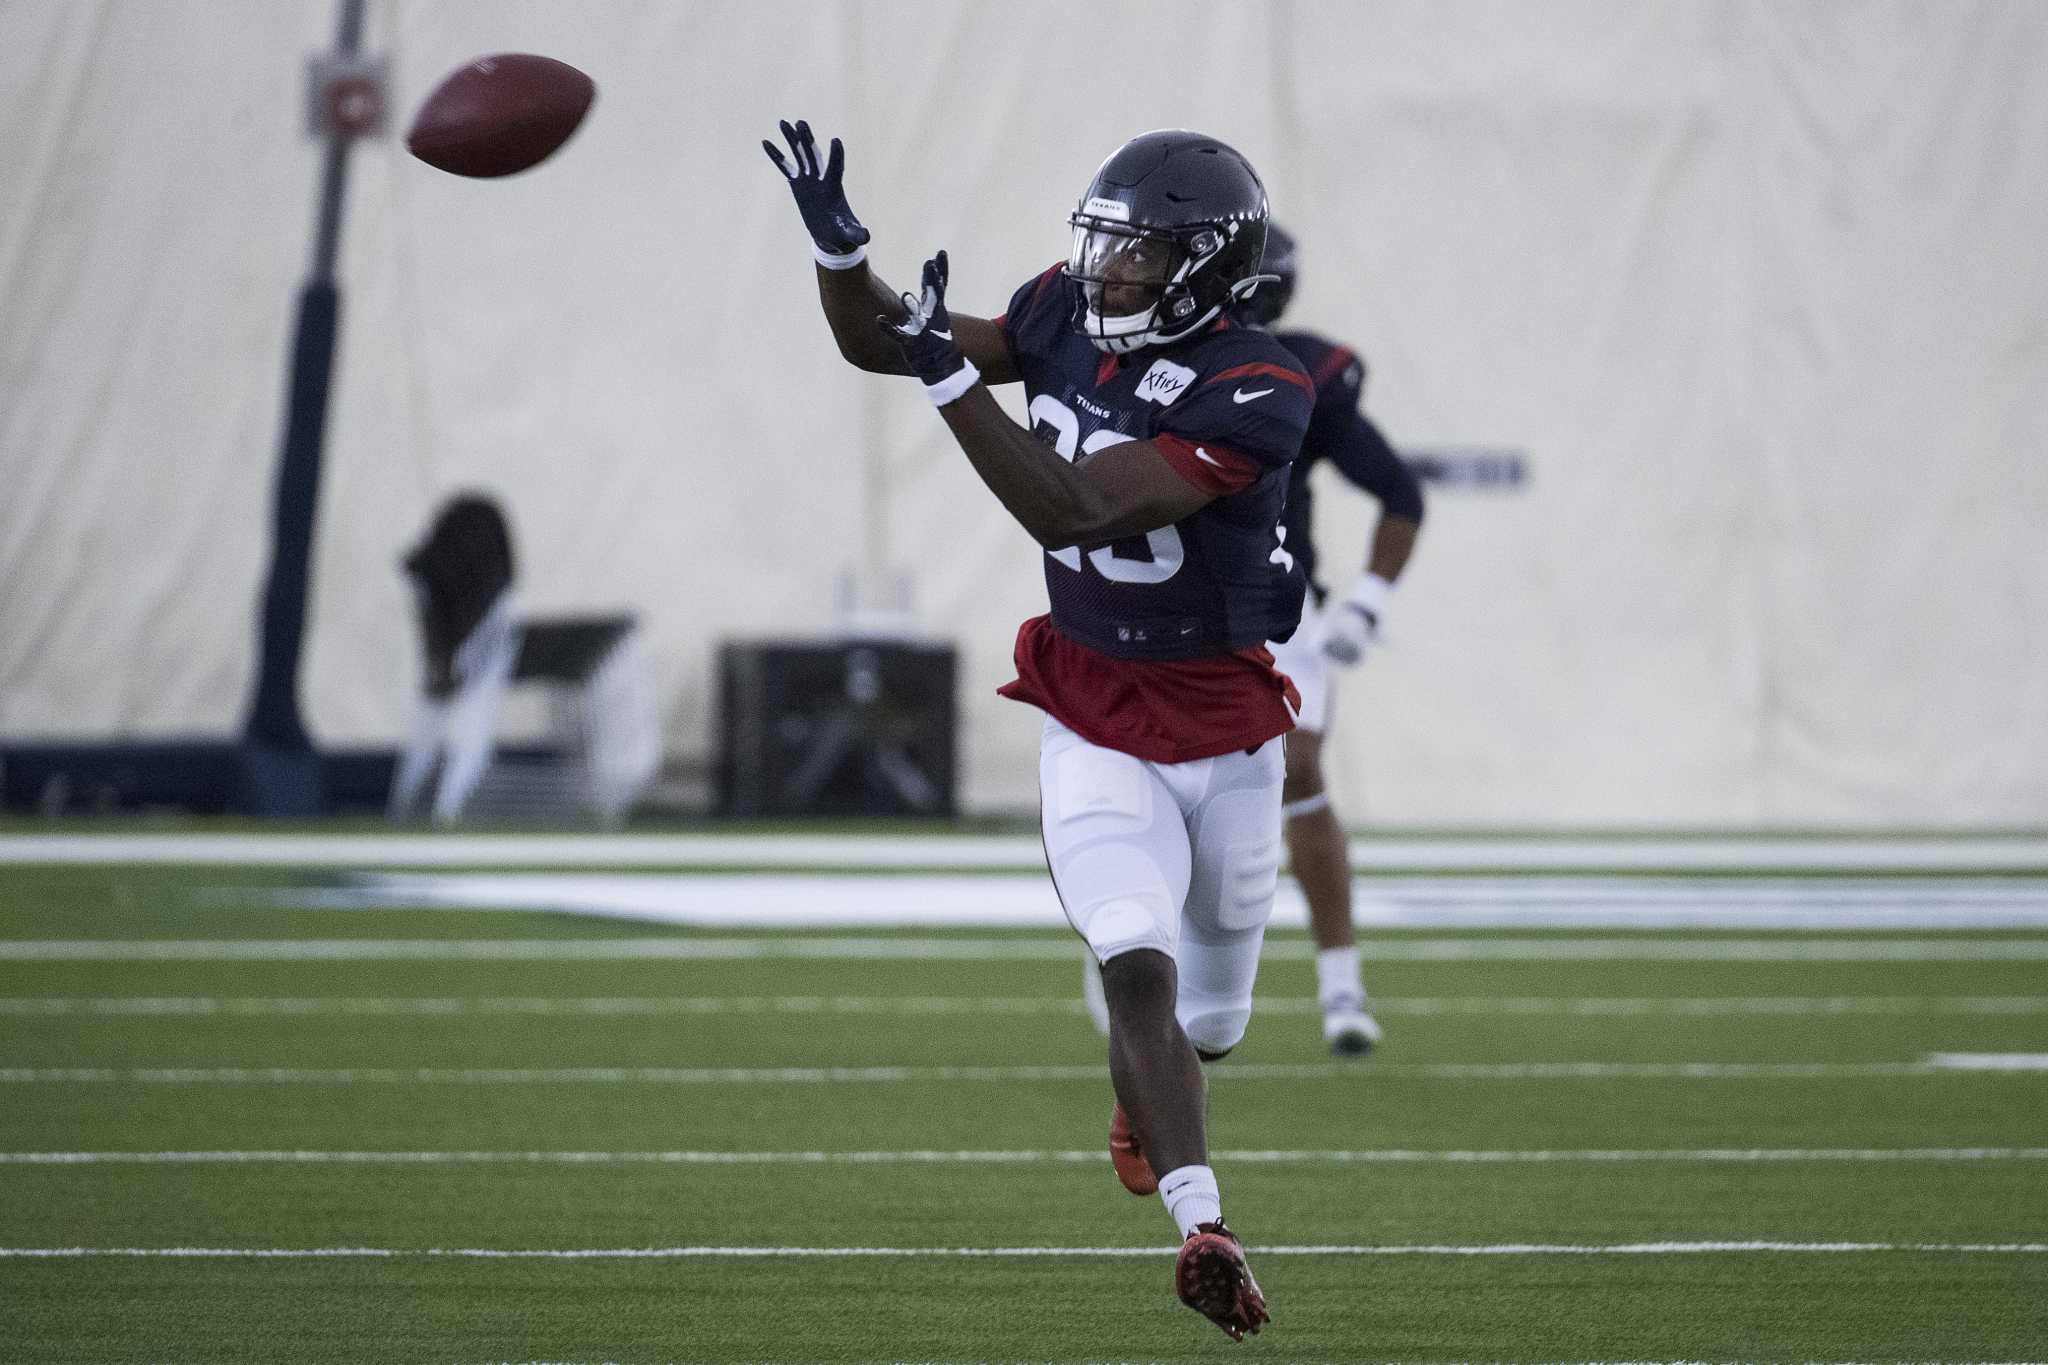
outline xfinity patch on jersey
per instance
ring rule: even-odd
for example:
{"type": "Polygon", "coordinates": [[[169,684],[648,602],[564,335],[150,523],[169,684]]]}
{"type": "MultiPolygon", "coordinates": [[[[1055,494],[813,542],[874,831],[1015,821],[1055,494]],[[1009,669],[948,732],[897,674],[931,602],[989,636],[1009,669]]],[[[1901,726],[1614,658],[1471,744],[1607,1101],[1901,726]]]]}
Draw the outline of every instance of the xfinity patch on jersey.
{"type": "Polygon", "coordinates": [[[1156,402],[1163,406],[1172,404],[1196,379],[1196,370],[1162,359],[1157,359],[1136,386],[1135,395],[1138,399],[1156,402]]]}

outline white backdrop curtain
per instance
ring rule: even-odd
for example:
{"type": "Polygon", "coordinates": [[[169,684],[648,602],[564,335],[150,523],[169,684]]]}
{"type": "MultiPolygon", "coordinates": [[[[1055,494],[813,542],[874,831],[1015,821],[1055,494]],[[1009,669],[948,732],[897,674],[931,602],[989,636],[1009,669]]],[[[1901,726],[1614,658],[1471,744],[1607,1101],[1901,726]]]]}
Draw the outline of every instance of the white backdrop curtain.
{"type": "MultiPolygon", "coordinates": [[[[1192,125],[1229,139],[1257,163],[1304,253],[1297,316],[1367,355],[1369,408],[1399,445],[1519,447],[1533,476],[1519,495],[1439,494],[1381,653],[1343,683],[1329,757],[1344,814],[1387,823],[2019,825],[2048,821],[2048,80],[2048,8],[2034,0],[1336,0],[1235,4],[372,0],[367,46],[395,57],[401,118],[442,73],[485,51],[537,50],[585,68],[601,86],[593,117],[557,161],[503,183],[443,177],[386,140],[355,153],[343,258],[343,332],[322,495],[303,700],[323,743],[397,743],[419,668],[398,556],[449,492],[487,488],[509,509],[530,608],[638,611],[673,753],[700,756],[713,744],[712,653],[722,637],[832,632],[841,575],[864,568],[906,582],[920,625],[963,649],[963,795],[974,809],[1035,803],[1035,716],[996,697],[1017,620],[1043,609],[1038,551],[974,479],[915,388],[845,368],[818,317],[803,233],[757,142],[793,114],[849,142],[849,187],[885,277],[907,285],[932,248],[951,249],[956,308],[987,314],[1065,249],[1064,214],[1102,156],[1141,129],[1192,125]]],[[[326,0],[3,0],[0,13],[0,687],[0,736],[102,738],[233,731],[249,688],[293,295],[305,268],[318,156],[300,132],[302,57],[332,41],[326,0]]],[[[1362,547],[1369,504],[1332,486],[1317,503],[1328,573],[1342,576],[1362,547]]]]}

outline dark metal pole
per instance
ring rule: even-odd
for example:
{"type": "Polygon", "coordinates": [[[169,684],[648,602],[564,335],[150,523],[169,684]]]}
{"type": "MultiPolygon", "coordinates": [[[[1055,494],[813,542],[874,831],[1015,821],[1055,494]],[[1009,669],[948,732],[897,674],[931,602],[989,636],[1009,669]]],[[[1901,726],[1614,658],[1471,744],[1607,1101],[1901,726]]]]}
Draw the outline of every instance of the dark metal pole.
{"type": "MultiPolygon", "coordinates": [[[[290,370],[287,405],[273,504],[273,553],[263,593],[258,677],[244,728],[241,809],[266,816],[317,815],[322,803],[321,761],[301,720],[297,693],[325,429],[339,319],[339,293],[334,280],[346,187],[347,162],[352,136],[338,127],[328,135],[309,278],[300,290],[290,370]]],[[[358,51],[365,0],[341,0],[336,47],[346,57],[358,51]]]]}

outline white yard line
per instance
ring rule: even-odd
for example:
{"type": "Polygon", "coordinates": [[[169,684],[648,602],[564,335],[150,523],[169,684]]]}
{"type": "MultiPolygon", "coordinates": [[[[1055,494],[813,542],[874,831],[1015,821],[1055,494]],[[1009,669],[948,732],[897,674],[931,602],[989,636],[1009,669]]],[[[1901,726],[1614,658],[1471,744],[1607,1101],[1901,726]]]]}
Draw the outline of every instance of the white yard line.
{"type": "MultiPolygon", "coordinates": [[[[528,835],[149,834],[0,835],[0,864],[132,864],[279,866],[717,867],[935,867],[1042,871],[1042,849],[1033,836],[728,834],[534,836],[528,835]]],[[[1720,868],[1791,871],[1817,869],[2038,870],[2048,866],[2048,837],[2033,835],[1717,837],[1499,836],[1423,835],[1354,838],[1352,860],[1359,869],[1429,867],[1514,870],[1597,866],[1646,870],[1720,868]]]]}
{"type": "MultiPolygon", "coordinates": [[[[1102,1149],[1075,1150],[665,1151],[336,1151],[302,1150],[0,1152],[0,1165],[33,1166],[224,1165],[671,1165],[750,1166],[993,1165],[1098,1164],[1104,1160],[1102,1149]]],[[[1711,1149],[1424,1151],[1396,1149],[1344,1150],[1215,1150],[1214,1158],[1234,1164],[1338,1165],[1347,1164],[1431,1164],[1454,1165],[1571,1164],[1982,1163],[2048,1161],[2048,1147],[1973,1147],[1881,1149],[1711,1149]]]]}
{"type": "MultiPolygon", "coordinates": [[[[193,1017],[314,1016],[558,1016],[623,1017],[732,1014],[1079,1015],[1086,1011],[1079,998],[1042,997],[794,996],[618,996],[586,997],[0,997],[0,1017],[87,1016],[193,1017]]],[[[1387,1016],[1465,1015],[1674,1016],[1821,1016],[2024,1015],[2048,1012],[2048,996],[1816,997],[1374,997],[1372,1012],[1387,1016]]],[[[1263,1015],[1313,1015],[1321,1012],[1316,1000],[1305,997],[1259,997],[1254,1008],[1263,1015]]]]}
{"type": "MultiPolygon", "coordinates": [[[[1159,1258],[1176,1255],[1176,1247],[1036,1246],[944,1247],[823,1246],[683,1246],[634,1248],[446,1248],[0,1247],[0,1258],[37,1259],[111,1258],[400,1259],[430,1258],[608,1260],[719,1258],[1159,1258]]],[[[1713,1255],[1742,1254],[1856,1254],[2035,1255],[2048,1253],[2048,1242],[1995,1243],[1829,1242],[1742,1241],[1732,1240],[1593,1244],[1351,1245],[1347,1244],[1255,1246],[1254,1256],[1415,1257],[1713,1255]]]]}
{"type": "MultiPolygon", "coordinates": [[[[914,867],[1043,871],[1043,853],[1036,839],[1015,836],[753,835],[285,835],[249,834],[123,835],[81,834],[0,836],[0,864],[113,864],[344,867],[638,867],[891,868],[914,867]]],[[[2002,840],[1989,840],[1984,851],[2003,860],[2025,849],[2002,850],[2002,840]]]]}
{"type": "MultiPolygon", "coordinates": [[[[679,937],[653,936],[633,938],[511,939],[97,939],[0,941],[0,961],[504,961],[751,960],[756,959],[1022,961],[1079,961],[1080,942],[1072,937],[1008,938],[679,937]]],[[[1366,956],[1372,961],[1686,961],[1917,962],[2048,961],[2048,938],[1998,939],[1912,938],[1823,938],[1681,939],[1644,936],[1621,938],[1495,938],[1391,939],[1369,943],[1366,956]]],[[[1267,961],[1311,960],[1314,946],[1303,939],[1268,942],[1263,954],[1267,961]]]]}
{"type": "MultiPolygon", "coordinates": [[[[1102,1065],[994,1066],[430,1068],[359,1067],[353,1068],[234,1067],[182,1068],[0,1068],[0,1084],[140,1084],[144,1085],[237,1084],[446,1084],[469,1085],[516,1084],[790,1085],[819,1084],[1100,1082],[1107,1074],[1102,1065]]],[[[1760,1080],[1951,1076],[2032,1076],[2048,1070],[2048,1054],[1937,1054],[1921,1062],[1808,1063],[1648,1062],[1405,1063],[1217,1064],[1205,1072],[1214,1078],[1244,1081],[1349,1079],[1479,1081],[1560,1080],[1760,1080]]]]}
{"type": "MultiPolygon", "coordinates": [[[[74,1016],[79,1015],[169,1017],[329,1016],[546,1016],[633,1017],[679,1015],[839,1014],[936,1015],[1082,1015],[1086,1010],[1080,998],[1014,997],[634,996],[628,997],[222,997],[0,998],[0,1016],[74,1016]]],[[[1305,998],[1258,1002],[1260,1012],[1306,1014],[1319,1012],[1315,1001],[1305,998]]]]}
{"type": "MultiPolygon", "coordinates": [[[[427,908],[484,912],[545,911],[728,931],[764,928],[1060,928],[1065,919],[1043,870],[1022,874],[777,874],[569,872],[363,873],[338,886],[286,888],[267,894],[282,904],[330,909],[427,908]]],[[[1417,928],[1830,930],[2048,929],[2048,882],[2038,878],[1964,881],[1792,879],[1445,878],[1359,880],[1353,917],[1366,928],[1417,928]]],[[[1271,922],[1282,928],[1306,927],[1307,909],[1299,889],[1291,880],[1280,886],[1271,922]]]]}

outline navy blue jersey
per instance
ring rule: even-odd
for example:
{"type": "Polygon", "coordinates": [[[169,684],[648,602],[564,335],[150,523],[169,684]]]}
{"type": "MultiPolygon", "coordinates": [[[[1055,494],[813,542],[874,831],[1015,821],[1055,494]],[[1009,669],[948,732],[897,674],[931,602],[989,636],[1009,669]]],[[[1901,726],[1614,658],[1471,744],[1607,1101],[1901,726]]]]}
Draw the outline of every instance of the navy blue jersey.
{"type": "Polygon", "coordinates": [[[1298,620],[1306,579],[1279,532],[1291,466],[1309,426],[1312,388],[1308,375],[1269,333],[1225,324],[1173,346],[1118,357],[1103,354],[1070,326],[1071,296],[1062,265],[1019,288],[999,323],[1026,387],[1031,428],[1069,460],[1130,440],[1152,440],[1185,479],[1216,497],[1190,516],[1144,535],[1047,551],[1045,570],[1053,625],[1067,638],[1112,657],[1139,660],[1190,659],[1224,654],[1290,636],[1298,620]]]}
{"type": "Polygon", "coordinates": [[[1284,521],[1287,545],[1299,559],[1319,602],[1326,591],[1316,575],[1317,557],[1312,534],[1312,495],[1308,477],[1316,462],[1327,458],[1347,480],[1379,500],[1383,514],[1423,520],[1423,503],[1419,482],[1374,423],[1359,410],[1366,373],[1364,362],[1353,350],[1308,332],[1282,332],[1274,336],[1307,370],[1314,386],[1314,410],[1301,454],[1292,468],[1284,521]]]}

